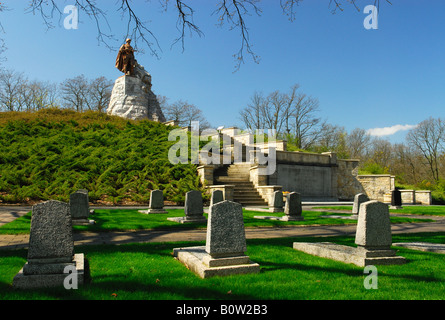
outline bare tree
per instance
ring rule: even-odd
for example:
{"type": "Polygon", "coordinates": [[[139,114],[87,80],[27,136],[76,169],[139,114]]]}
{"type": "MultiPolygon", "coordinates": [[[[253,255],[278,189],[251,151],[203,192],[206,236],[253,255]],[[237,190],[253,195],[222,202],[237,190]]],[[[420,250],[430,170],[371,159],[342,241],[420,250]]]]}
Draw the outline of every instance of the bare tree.
{"type": "Polygon", "coordinates": [[[322,119],[315,116],[319,111],[319,103],[317,99],[301,94],[292,106],[290,114],[294,121],[293,126],[295,143],[299,149],[307,149],[317,140],[321,132],[318,128],[322,123],[322,119]]]}
{"type": "Polygon", "coordinates": [[[339,126],[326,123],[323,123],[320,127],[319,133],[320,132],[319,136],[312,149],[319,152],[333,152],[337,153],[338,157],[343,159],[348,156],[347,151],[346,144],[346,140],[347,134],[344,127],[339,126]]]}
{"type": "Polygon", "coordinates": [[[33,81],[27,81],[22,87],[19,93],[19,99],[21,107],[20,110],[35,111],[57,105],[57,86],[48,82],[43,82],[37,80],[33,81]]]}
{"type": "Polygon", "coordinates": [[[370,160],[382,168],[387,172],[390,171],[390,165],[392,158],[393,151],[391,143],[387,140],[380,138],[375,138],[371,140],[371,141],[367,156],[369,161],[370,160]]]}
{"type": "Polygon", "coordinates": [[[288,109],[287,96],[279,91],[275,91],[264,97],[262,93],[255,92],[251,99],[251,101],[248,106],[240,111],[240,116],[247,129],[254,131],[258,129],[272,129],[276,131],[278,136],[282,134],[282,128],[286,120],[286,115],[289,115],[288,109]]]}
{"type": "Polygon", "coordinates": [[[27,81],[23,73],[19,73],[12,70],[4,70],[0,72],[0,110],[7,111],[21,111],[23,104],[20,97],[20,93],[25,85],[27,81]]]}
{"type": "Polygon", "coordinates": [[[61,85],[61,90],[63,102],[65,103],[65,107],[81,112],[87,110],[103,112],[108,107],[111,95],[111,91],[113,84],[112,82],[104,77],[100,77],[93,80],[88,80],[83,74],[74,78],[65,80],[61,85]]]}
{"type": "Polygon", "coordinates": [[[364,129],[356,128],[347,136],[346,141],[348,152],[351,158],[356,159],[361,159],[366,153],[368,147],[369,147],[371,140],[371,136],[364,129]]]}
{"type": "Polygon", "coordinates": [[[445,121],[439,118],[434,118],[430,117],[429,119],[423,121],[415,128],[410,130],[407,135],[407,142],[416,148],[421,152],[429,167],[432,177],[436,182],[439,181],[440,176],[439,167],[439,158],[444,151],[445,133],[445,121]]]}
{"type": "Polygon", "coordinates": [[[266,103],[265,99],[261,93],[255,92],[251,98],[251,102],[245,108],[240,111],[240,117],[244,124],[247,129],[252,130],[260,129],[264,129],[264,121],[262,113],[265,108],[263,105],[266,103]]]}
{"type": "Polygon", "coordinates": [[[180,100],[170,104],[165,104],[163,111],[166,118],[170,121],[177,121],[179,126],[190,126],[192,121],[198,121],[200,125],[200,129],[206,129],[210,127],[202,112],[199,108],[194,105],[187,102],[187,101],[180,100]]]}
{"type": "Polygon", "coordinates": [[[275,91],[265,97],[260,93],[256,92],[251,99],[251,103],[240,111],[240,117],[246,128],[252,131],[259,129],[275,129],[278,137],[283,137],[296,144],[297,148],[308,148],[318,139],[320,132],[318,129],[321,124],[321,118],[317,118],[315,115],[319,110],[319,105],[318,100],[298,92],[300,85],[293,85],[288,93],[283,93],[275,91]]]}
{"type": "Polygon", "coordinates": [[[68,79],[61,84],[61,88],[62,98],[65,103],[65,106],[76,111],[81,112],[87,107],[87,103],[89,87],[88,81],[84,75],[81,75],[74,78],[68,79]]]}
{"type": "Polygon", "coordinates": [[[111,91],[113,86],[113,82],[109,80],[104,77],[99,77],[99,78],[92,80],[89,85],[87,104],[90,110],[94,110],[96,111],[103,112],[107,109],[110,102],[111,95],[111,91]]]}
{"type": "Polygon", "coordinates": [[[424,166],[422,163],[422,155],[414,148],[409,146],[402,143],[398,143],[393,145],[393,157],[391,168],[391,173],[397,176],[398,181],[402,183],[413,185],[417,184],[423,180],[422,177],[425,177],[425,173],[424,166]]]}

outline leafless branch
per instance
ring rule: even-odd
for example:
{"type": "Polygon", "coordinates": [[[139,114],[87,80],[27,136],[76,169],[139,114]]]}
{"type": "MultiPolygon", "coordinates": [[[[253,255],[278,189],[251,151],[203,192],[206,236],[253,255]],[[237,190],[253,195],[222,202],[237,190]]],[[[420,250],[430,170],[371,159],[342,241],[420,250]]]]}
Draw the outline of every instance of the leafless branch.
{"type": "Polygon", "coordinates": [[[119,9],[122,13],[122,17],[126,17],[127,21],[127,33],[126,37],[129,37],[133,39],[135,44],[135,49],[140,50],[137,43],[141,41],[146,44],[150,51],[154,56],[159,57],[157,49],[161,50],[159,43],[156,37],[151,30],[149,30],[147,26],[149,22],[145,22],[140,19],[138,14],[136,14],[128,0],[121,0],[121,4],[119,9]]]}
{"type": "Polygon", "coordinates": [[[195,33],[202,37],[203,33],[199,28],[193,21],[193,17],[194,11],[191,7],[180,0],[176,0],[176,5],[178,12],[177,28],[180,32],[180,36],[175,40],[173,44],[177,43],[177,42],[181,41],[183,52],[185,48],[185,34],[187,28],[190,32],[190,34],[195,33]]]}
{"type": "Polygon", "coordinates": [[[289,18],[290,21],[294,21],[296,16],[296,8],[302,0],[280,0],[280,4],[283,11],[289,18]]]}
{"type": "Polygon", "coordinates": [[[238,70],[244,61],[244,55],[246,51],[257,64],[259,61],[259,57],[253,52],[249,37],[249,32],[245,20],[245,16],[250,14],[249,13],[252,9],[254,13],[259,16],[261,15],[261,9],[257,6],[258,0],[221,0],[219,3],[217,8],[214,13],[220,14],[218,19],[221,26],[226,22],[231,26],[230,29],[239,29],[241,36],[241,45],[239,51],[234,56],[236,63],[235,69],[238,70]]]}

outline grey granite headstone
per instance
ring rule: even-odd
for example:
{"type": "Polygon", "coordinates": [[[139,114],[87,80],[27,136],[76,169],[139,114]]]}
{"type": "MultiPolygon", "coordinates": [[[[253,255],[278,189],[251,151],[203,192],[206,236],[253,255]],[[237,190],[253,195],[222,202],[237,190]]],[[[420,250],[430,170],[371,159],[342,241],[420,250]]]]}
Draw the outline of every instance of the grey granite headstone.
{"type": "Polygon", "coordinates": [[[245,253],[247,249],[246,242],[243,218],[242,205],[231,201],[224,201],[216,204],[211,207],[209,213],[209,218],[207,230],[206,245],[201,247],[177,248],[173,250],[175,257],[180,261],[186,265],[188,269],[196,273],[202,278],[207,278],[215,276],[221,276],[238,274],[257,273],[260,271],[260,266],[256,263],[252,262],[245,253]]]}
{"type": "Polygon", "coordinates": [[[145,211],[139,211],[141,212],[149,214],[164,214],[168,213],[164,208],[164,200],[163,191],[161,190],[152,190],[151,193],[150,198],[149,209],[145,211]]]}
{"type": "Polygon", "coordinates": [[[357,216],[358,218],[360,206],[361,204],[370,200],[368,196],[366,194],[360,193],[356,195],[355,194],[354,200],[352,212],[352,214],[357,216]]]}
{"type": "Polygon", "coordinates": [[[69,205],[65,203],[57,201],[50,201],[33,206],[32,216],[29,243],[28,261],[47,259],[51,259],[67,263],[71,262],[74,254],[74,246],[72,230],[72,219],[69,205]]]}
{"type": "Polygon", "coordinates": [[[242,205],[238,203],[228,201],[224,201],[212,206],[208,221],[206,244],[206,252],[213,257],[220,257],[244,255],[246,248],[246,243],[243,216],[242,205]]]}
{"type": "Polygon", "coordinates": [[[212,192],[210,204],[210,207],[214,206],[213,205],[218,203],[224,201],[224,195],[222,190],[213,190],[212,192]]]}
{"type": "Polygon", "coordinates": [[[167,218],[167,220],[182,223],[206,222],[208,220],[203,216],[204,212],[202,193],[196,190],[193,190],[186,193],[185,200],[185,204],[184,209],[185,217],[177,217],[167,218]]]}
{"type": "Polygon", "coordinates": [[[284,220],[289,221],[300,221],[305,219],[302,216],[302,207],[301,196],[300,194],[296,192],[292,192],[287,195],[285,207],[285,211],[284,211],[286,216],[282,219],[284,220]]]}
{"type": "Polygon", "coordinates": [[[284,203],[283,196],[283,192],[281,191],[275,191],[272,196],[272,206],[271,211],[274,212],[283,212],[284,203]]]}
{"type": "Polygon", "coordinates": [[[392,241],[391,223],[388,205],[378,201],[369,201],[361,204],[359,218],[358,218],[355,242],[357,246],[356,254],[363,257],[369,261],[373,260],[377,262],[382,261],[388,264],[401,264],[405,263],[405,258],[396,256],[396,251],[391,249],[392,241]]]}
{"type": "Polygon", "coordinates": [[[388,205],[377,201],[369,201],[361,204],[360,213],[357,224],[356,238],[355,243],[360,246],[367,248],[380,248],[389,249],[392,243],[391,226],[389,211],[388,205]]]}
{"type": "Polygon", "coordinates": [[[70,210],[73,221],[73,225],[83,225],[94,224],[94,220],[89,220],[89,216],[91,212],[89,208],[89,201],[88,190],[81,189],[70,195],[70,210]]]}
{"type": "Polygon", "coordinates": [[[83,283],[83,254],[75,255],[72,228],[72,219],[69,204],[57,201],[49,201],[34,206],[32,210],[32,215],[28,254],[28,260],[24,267],[14,279],[13,286],[19,288],[49,287],[56,286],[61,286],[66,275],[64,271],[66,267],[75,267],[81,274],[83,283]],[[80,263],[82,270],[79,270],[80,263]]]}
{"type": "Polygon", "coordinates": [[[184,209],[186,217],[189,218],[198,218],[202,217],[204,212],[203,209],[203,200],[201,192],[200,192],[196,190],[192,190],[192,191],[187,192],[185,198],[185,205],[184,209]]]}
{"type": "Polygon", "coordinates": [[[354,247],[325,242],[314,243],[296,242],[292,245],[294,249],[318,256],[348,263],[352,263],[359,266],[378,265],[398,265],[406,263],[406,258],[396,255],[396,251],[391,249],[392,241],[390,218],[388,205],[377,201],[368,201],[361,204],[358,219],[355,242],[358,247],[354,247]]]}

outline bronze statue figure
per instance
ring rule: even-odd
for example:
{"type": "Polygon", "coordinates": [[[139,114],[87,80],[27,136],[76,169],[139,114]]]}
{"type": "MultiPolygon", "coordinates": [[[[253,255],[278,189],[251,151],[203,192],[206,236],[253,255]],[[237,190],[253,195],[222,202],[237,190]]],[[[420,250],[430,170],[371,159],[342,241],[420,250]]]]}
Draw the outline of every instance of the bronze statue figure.
{"type": "Polygon", "coordinates": [[[135,50],[132,48],[131,43],[131,39],[126,39],[126,44],[122,45],[117,56],[116,63],[116,68],[118,69],[126,75],[134,75],[134,70],[136,61],[134,55],[135,50]]]}

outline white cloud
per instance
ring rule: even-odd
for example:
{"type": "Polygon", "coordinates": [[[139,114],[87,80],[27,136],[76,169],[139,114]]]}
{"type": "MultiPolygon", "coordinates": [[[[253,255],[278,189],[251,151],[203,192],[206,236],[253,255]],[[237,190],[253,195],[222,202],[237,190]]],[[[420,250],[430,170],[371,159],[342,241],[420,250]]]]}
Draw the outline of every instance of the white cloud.
{"type": "Polygon", "coordinates": [[[405,131],[410,130],[418,126],[416,125],[393,125],[395,126],[380,128],[376,128],[370,129],[366,132],[372,136],[376,136],[380,137],[385,136],[390,136],[400,131],[405,131]]]}

